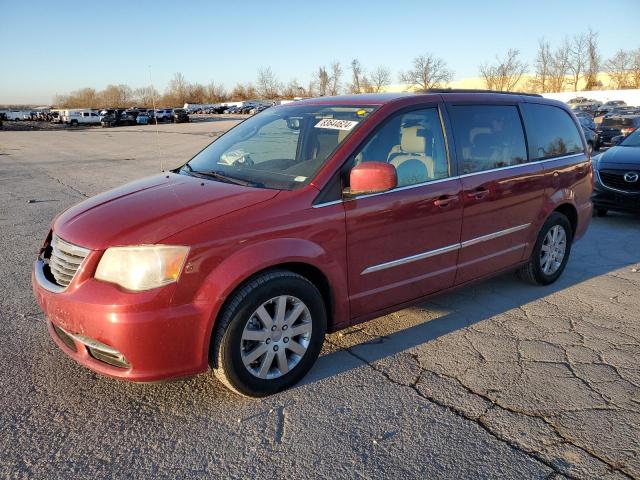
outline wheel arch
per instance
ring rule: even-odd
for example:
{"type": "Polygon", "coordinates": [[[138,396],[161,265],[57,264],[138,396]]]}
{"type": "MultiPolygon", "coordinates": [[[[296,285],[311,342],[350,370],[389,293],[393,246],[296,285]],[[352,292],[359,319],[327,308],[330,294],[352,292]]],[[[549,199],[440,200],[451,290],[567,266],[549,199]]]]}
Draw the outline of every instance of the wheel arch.
{"type": "Polygon", "coordinates": [[[565,215],[568,219],[572,229],[572,235],[575,235],[577,229],[578,221],[578,212],[576,208],[572,203],[567,202],[559,205],[554,209],[552,213],[557,212],[565,215]]]}
{"type": "Polygon", "coordinates": [[[203,332],[203,355],[210,361],[210,352],[217,322],[229,300],[235,292],[252,279],[270,270],[287,270],[298,274],[306,278],[318,288],[325,304],[327,313],[327,328],[329,333],[345,326],[349,320],[348,300],[346,280],[346,273],[342,265],[316,244],[306,240],[294,239],[274,239],[242,249],[224,260],[210,272],[196,296],[196,303],[210,303],[209,321],[203,332]]]}

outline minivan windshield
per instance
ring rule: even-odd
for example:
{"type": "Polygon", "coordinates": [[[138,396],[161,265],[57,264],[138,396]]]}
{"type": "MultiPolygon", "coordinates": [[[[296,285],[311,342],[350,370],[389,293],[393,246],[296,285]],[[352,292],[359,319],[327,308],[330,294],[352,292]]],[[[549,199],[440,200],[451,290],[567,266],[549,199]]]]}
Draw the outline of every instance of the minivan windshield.
{"type": "Polygon", "coordinates": [[[234,179],[249,185],[267,188],[293,190],[309,183],[337,147],[360,124],[374,111],[375,107],[365,106],[308,105],[304,104],[272,107],[244,121],[208,146],[180,169],[180,173],[193,175],[202,174],[221,181],[234,179]]]}

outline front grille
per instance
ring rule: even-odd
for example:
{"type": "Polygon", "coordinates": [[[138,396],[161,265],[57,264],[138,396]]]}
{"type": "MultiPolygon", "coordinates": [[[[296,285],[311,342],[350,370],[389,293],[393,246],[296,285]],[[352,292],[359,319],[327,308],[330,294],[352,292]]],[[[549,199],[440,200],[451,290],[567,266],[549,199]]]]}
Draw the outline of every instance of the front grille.
{"type": "Polygon", "coordinates": [[[70,284],[80,266],[89,252],[89,250],[83,248],[66,242],[53,233],[51,242],[45,254],[45,262],[48,266],[52,277],[56,284],[65,287],[70,284]]]}
{"type": "MultiPolygon", "coordinates": [[[[631,171],[627,170],[600,170],[599,172],[600,180],[604,186],[632,193],[640,192],[640,180],[633,182],[628,182],[624,179],[624,175],[631,171]]],[[[634,172],[640,174],[639,170],[634,172]]]]}

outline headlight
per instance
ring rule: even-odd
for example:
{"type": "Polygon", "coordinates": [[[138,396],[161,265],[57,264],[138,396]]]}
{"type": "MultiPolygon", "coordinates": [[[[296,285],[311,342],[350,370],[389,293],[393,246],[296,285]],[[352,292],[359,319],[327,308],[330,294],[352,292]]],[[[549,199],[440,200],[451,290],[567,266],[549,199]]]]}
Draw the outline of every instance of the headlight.
{"type": "Polygon", "coordinates": [[[150,245],[148,246],[112,247],[107,249],[101,258],[95,274],[95,279],[117,284],[128,290],[141,291],[156,288],[176,281],[179,277],[190,248],[184,246],[150,245]]]}

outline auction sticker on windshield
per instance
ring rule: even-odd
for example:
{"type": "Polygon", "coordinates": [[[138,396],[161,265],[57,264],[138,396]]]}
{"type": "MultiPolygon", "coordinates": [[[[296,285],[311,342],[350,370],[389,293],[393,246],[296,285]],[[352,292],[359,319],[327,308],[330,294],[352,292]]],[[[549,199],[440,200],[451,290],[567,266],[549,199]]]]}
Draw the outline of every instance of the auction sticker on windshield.
{"type": "Polygon", "coordinates": [[[349,131],[359,123],[356,121],[351,121],[347,120],[333,119],[327,118],[323,119],[315,125],[315,128],[333,129],[340,130],[345,130],[349,131]]]}

